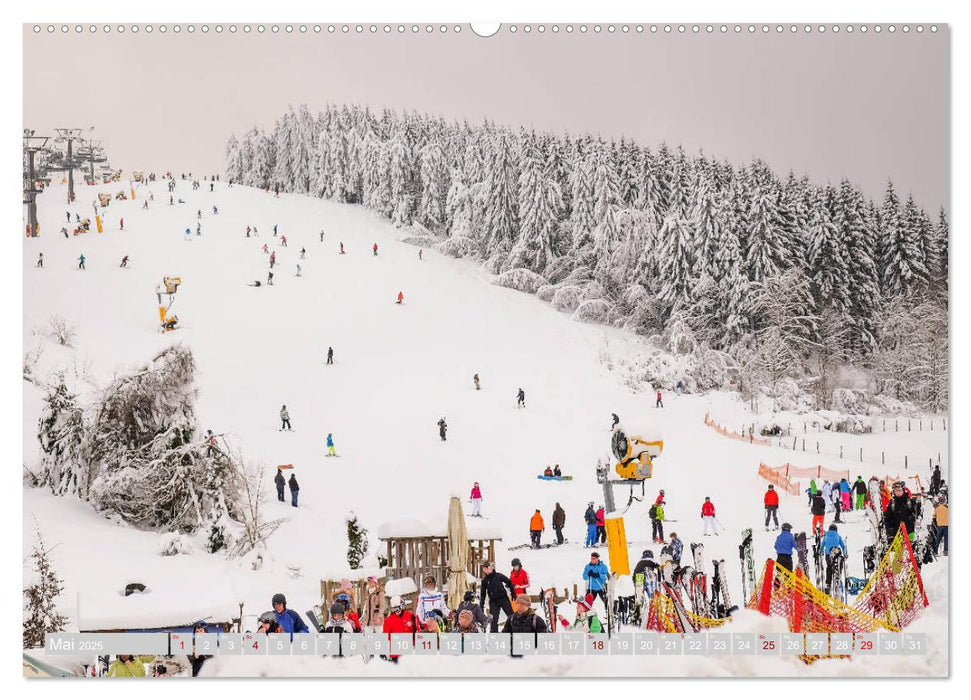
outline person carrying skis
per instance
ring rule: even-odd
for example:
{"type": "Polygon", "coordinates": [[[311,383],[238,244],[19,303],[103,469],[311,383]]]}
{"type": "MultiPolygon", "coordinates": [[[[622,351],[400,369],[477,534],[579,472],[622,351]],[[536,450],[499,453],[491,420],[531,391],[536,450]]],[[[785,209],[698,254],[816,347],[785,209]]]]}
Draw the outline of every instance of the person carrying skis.
{"type": "Polygon", "coordinates": [[[486,607],[486,600],[488,596],[489,604],[488,609],[491,617],[490,632],[498,632],[498,614],[500,610],[506,613],[507,618],[512,616],[513,612],[510,597],[514,595],[513,585],[509,578],[496,571],[492,562],[486,561],[483,565],[484,575],[480,583],[480,599],[479,604],[483,611],[486,607]]]}
{"type": "Polygon", "coordinates": [[[651,507],[648,514],[652,522],[652,538],[655,543],[664,544],[663,522],[664,518],[664,514],[663,507],[666,503],[662,500],[651,507]]]}
{"type": "Polygon", "coordinates": [[[529,527],[530,531],[531,547],[537,550],[541,545],[541,539],[542,533],[545,529],[545,525],[541,514],[540,509],[536,509],[532,517],[531,516],[529,527]]]}
{"type": "Polygon", "coordinates": [[[478,373],[475,373],[473,377],[474,384],[476,390],[480,390],[481,389],[480,384],[480,379],[478,373]]]}
{"type": "Polygon", "coordinates": [[[884,526],[888,541],[893,541],[901,524],[905,526],[911,542],[915,539],[914,527],[916,516],[916,509],[912,498],[906,493],[904,482],[898,481],[893,484],[892,495],[884,512],[884,526]]]}
{"type": "Polygon", "coordinates": [[[659,407],[663,407],[662,392],[659,390],[656,395],[656,408],[659,407]]]}
{"type": "Polygon", "coordinates": [[[837,547],[841,552],[845,562],[848,552],[845,542],[839,534],[836,524],[831,524],[820,542],[821,549],[826,560],[825,591],[828,595],[830,593],[833,573],[834,568],[831,554],[837,547]]]}
{"type": "MultiPolygon", "coordinates": [[[[410,634],[417,630],[416,620],[414,616],[411,612],[404,609],[403,601],[400,596],[395,595],[390,598],[389,604],[390,612],[384,620],[382,628],[382,632],[388,635],[389,641],[392,634],[410,634]]],[[[388,656],[393,663],[398,663],[398,655],[392,654],[388,656]]]]}
{"type": "Polygon", "coordinates": [[[514,591],[514,595],[526,594],[526,590],[530,583],[528,573],[522,568],[522,564],[520,558],[514,558],[511,563],[512,569],[509,578],[513,585],[514,591]]]}
{"type": "Polygon", "coordinates": [[[286,479],[283,475],[282,469],[278,468],[278,472],[274,479],[277,491],[279,501],[285,502],[284,493],[286,483],[286,479]]]}
{"type": "Polygon", "coordinates": [[[481,506],[482,496],[479,484],[476,480],[474,483],[470,493],[470,498],[472,506],[472,517],[481,517],[481,506]]]}
{"type": "Polygon", "coordinates": [[[770,518],[777,530],[779,526],[777,515],[779,504],[779,497],[772,484],[769,484],[764,495],[765,521],[765,530],[769,531],[770,518]]]}
{"type": "Polygon", "coordinates": [[[363,617],[360,622],[368,632],[375,632],[382,627],[385,617],[385,608],[384,604],[385,592],[381,587],[376,576],[369,576],[367,579],[366,589],[362,605],[362,611],[363,617]]]}
{"type": "Polygon", "coordinates": [[[375,242],[372,249],[373,251],[373,255],[376,256],[378,255],[378,244],[375,242]]]}
{"type": "Polygon", "coordinates": [[[525,407],[525,394],[523,389],[519,387],[517,395],[517,407],[525,407]]]}
{"type": "Polygon", "coordinates": [[[286,405],[283,405],[280,411],[280,417],[282,424],[280,430],[292,430],[289,414],[286,405]]]}
{"type": "Polygon", "coordinates": [[[824,518],[826,510],[826,505],[821,493],[818,491],[812,496],[811,513],[813,515],[812,524],[812,530],[813,534],[822,533],[824,526],[824,518]]]}
{"type": "Polygon", "coordinates": [[[590,502],[584,514],[584,521],[587,526],[587,533],[585,543],[586,548],[593,547],[596,543],[597,537],[596,518],[596,514],[593,507],[594,506],[593,502],[590,502]]]}
{"type": "Polygon", "coordinates": [[[713,503],[711,503],[710,497],[706,496],[701,508],[701,516],[703,523],[704,530],[703,533],[704,536],[713,535],[718,535],[715,525],[715,508],[713,503]]]}
{"type": "Polygon", "coordinates": [[[436,612],[444,618],[451,617],[452,612],[448,607],[443,594],[437,589],[435,580],[433,576],[429,575],[424,578],[423,584],[423,588],[419,595],[416,606],[416,613],[420,623],[424,624],[428,618],[436,612]]]}
{"type": "Polygon", "coordinates": [[[650,550],[644,550],[641,559],[635,567],[632,576],[635,584],[642,580],[641,586],[645,596],[648,600],[653,596],[658,587],[658,566],[654,559],[654,553],[650,550]]]}
{"type": "Polygon", "coordinates": [[[328,433],[326,438],[327,456],[337,456],[337,455],[333,438],[332,433],[328,433]]]}
{"type": "MultiPolygon", "coordinates": [[[[842,510],[848,511],[853,509],[851,502],[851,487],[846,478],[842,478],[839,483],[839,490],[842,510]]],[[[858,480],[862,481],[862,477],[858,476],[858,480]]]]}
{"type": "Polygon", "coordinates": [[[464,613],[469,614],[474,622],[478,627],[477,631],[482,632],[489,624],[489,619],[483,611],[479,604],[475,603],[475,595],[473,591],[469,590],[464,593],[463,600],[456,608],[456,612],[461,625],[461,618],[464,613]]]}
{"type": "Polygon", "coordinates": [[[446,441],[447,424],[443,416],[438,422],[439,432],[440,437],[442,441],[446,441]]]}
{"type": "Polygon", "coordinates": [[[603,600],[605,607],[607,604],[606,593],[606,589],[609,573],[607,567],[600,561],[598,552],[592,552],[590,562],[584,567],[582,576],[587,588],[587,592],[599,597],[603,600]]]}
{"type": "Polygon", "coordinates": [[[515,598],[515,611],[513,615],[507,618],[502,630],[503,633],[546,633],[548,629],[545,621],[532,609],[529,597],[525,595],[521,595],[515,598]]]}
{"type": "Polygon", "coordinates": [[[272,596],[272,605],[276,620],[283,632],[290,633],[296,633],[309,632],[309,629],[297,612],[287,609],[286,598],[281,592],[272,596]]]}
{"type": "Polygon", "coordinates": [[[566,512],[557,501],[552,518],[552,526],[556,535],[558,545],[564,543],[564,540],[562,532],[565,522],[566,512]]]}
{"type": "Polygon", "coordinates": [[[399,292],[397,296],[397,302],[395,302],[399,305],[403,304],[403,292],[399,290],[399,292]]]}
{"type": "Polygon", "coordinates": [[[82,252],[79,258],[79,262],[78,269],[82,270],[86,270],[85,264],[86,260],[86,259],[82,252]]]}
{"type": "Polygon", "coordinates": [[[792,555],[796,547],[796,542],[794,537],[791,532],[792,526],[788,523],[783,523],[780,534],[776,538],[774,546],[777,557],[776,561],[789,572],[794,572],[792,555]]]}
{"type": "Polygon", "coordinates": [[[676,565],[680,567],[680,561],[683,551],[683,542],[678,538],[676,533],[672,532],[670,535],[670,541],[669,545],[672,559],[676,565]]]}
{"type": "Polygon", "coordinates": [[[327,355],[326,364],[330,365],[333,364],[334,353],[333,349],[330,345],[328,348],[327,355]]]}
{"type": "MultiPolygon", "coordinates": [[[[855,496],[855,509],[860,510],[864,508],[864,506],[867,494],[867,486],[861,475],[858,475],[857,479],[854,483],[852,489],[853,493],[855,496]]],[[[845,510],[849,510],[848,506],[845,510]]]]}
{"type": "Polygon", "coordinates": [[[595,521],[596,527],[596,537],[597,543],[606,543],[605,516],[605,510],[603,506],[599,505],[595,515],[596,519],[595,521]]]}
{"type": "Polygon", "coordinates": [[[291,503],[292,507],[298,507],[298,503],[299,485],[295,477],[295,473],[291,472],[291,475],[288,481],[288,485],[290,489],[291,493],[291,503]]]}

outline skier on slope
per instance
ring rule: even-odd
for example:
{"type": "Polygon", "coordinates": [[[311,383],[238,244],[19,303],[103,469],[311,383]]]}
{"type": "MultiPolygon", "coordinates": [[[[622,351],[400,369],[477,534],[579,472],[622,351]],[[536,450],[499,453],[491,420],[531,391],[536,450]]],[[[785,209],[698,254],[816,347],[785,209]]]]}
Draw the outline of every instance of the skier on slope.
{"type": "Polygon", "coordinates": [[[128,255],[124,255],[122,259],[120,265],[121,268],[127,268],[129,257],[128,255]]]}
{"type": "Polygon", "coordinates": [[[285,477],[283,475],[282,469],[278,468],[278,470],[274,480],[276,487],[279,501],[284,502],[285,500],[284,496],[284,492],[286,481],[285,477]]]}
{"type": "Polygon", "coordinates": [[[641,559],[637,564],[633,572],[633,579],[635,583],[639,581],[639,577],[642,577],[642,589],[647,599],[652,597],[658,586],[658,566],[654,559],[654,553],[650,550],[644,550],[641,559]]]}
{"type": "Polygon", "coordinates": [[[619,423],[621,421],[616,413],[612,413],[612,421],[611,430],[614,430],[619,423]]]}
{"type": "Polygon", "coordinates": [[[833,564],[834,560],[831,554],[837,547],[841,550],[844,562],[848,554],[847,547],[843,539],[839,534],[836,524],[831,524],[828,530],[822,539],[820,545],[826,560],[825,591],[828,595],[831,590],[832,577],[834,568],[833,564]]]}
{"type": "Polygon", "coordinates": [[[848,511],[853,509],[851,501],[851,487],[847,479],[844,476],[839,483],[839,489],[841,504],[841,510],[848,511]]]}
{"type": "Polygon", "coordinates": [[[283,632],[290,633],[294,633],[309,632],[309,629],[297,612],[287,609],[285,596],[279,592],[272,597],[272,604],[277,623],[279,624],[283,632]]]}
{"type": "Polygon", "coordinates": [[[44,257],[42,252],[40,252],[39,255],[36,265],[36,267],[41,268],[43,268],[44,262],[44,257]]]}
{"type": "Polygon", "coordinates": [[[480,381],[478,373],[474,373],[473,379],[476,390],[480,390],[480,381]]]}
{"type": "Polygon", "coordinates": [[[287,238],[285,235],[281,236],[281,246],[283,247],[287,247],[287,238]]]}
{"type": "Polygon", "coordinates": [[[442,441],[446,441],[447,424],[443,416],[438,422],[439,432],[440,437],[442,441]]]}
{"type": "Polygon", "coordinates": [[[587,588],[587,592],[600,597],[606,606],[607,605],[606,592],[606,588],[609,572],[607,568],[600,560],[598,552],[592,552],[590,562],[584,567],[582,576],[587,588]]]}
{"type": "Polygon", "coordinates": [[[660,489],[655,501],[655,505],[660,504],[664,501],[665,491],[664,489],[660,489]]]}
{"type": "Polygon", "coordinates": [[[327,355],[326,364],[334,364],[333,360],[334,356],[334,352],[332,346],[328,347],[327,355]]]}
{"type": "Polygon", "coordinates": [[[488,610],[491,617],[490,632],[498,632],[498,614],[500,610],[506,613],[507,618],[512,616],[513,612],[510,597],[514,595],[513,585],[509,578],[496,571],[492,562],[486,561],[483,565],[484,575],[480,583],[480,607],[485,609],[487,596],[489,600],[488,610]]]}
{"type": "Polygon", "coordinates": [[[826,505],[821,493],[817,491],[812,497],[811,514],[813,515],[812,524],[812,530],[813,534],[822,534],[824,525],[824,518],[826,510],[826,505]]]}
{"type": "Polygon", "coordinates": [[[563,544],[564,542],[562,531],[565,524],[566,512],[557,501],[552,518],[552,526],[556,534],[557,544],[563,544]]]}
{"type": "Polygon", "coordinates": [[[289,413],[285,404],[283,404],[279,414],[281,421],[281,430],[292,430],[290,420],[289,413]]]}
{"type": "Polygon", "coordinates": [[[662,392],[658,389],[656,396],[656,408],[659,407],[663,407],[662,392]]]}
{"type": "Polygon", "coordinates": [[[332,433],[328,433],[326,437],[327,456],[337,456],[337,455],[333,438],[332,433]]]}
{"type": "Polygon", "coordinates": [[[596,531],[597,543],[606,543],[605,516],[605,510],[602,505],[598,505],[598,508],[595,514],[596,518],[595,522],[596,526],[596,531]]]}
{"type": "Polygon", "coordinates": [[[266,284],[272,286],[273,284],[273,280],[274,274],[272,271],[268,271],[267,281],[266,284]]]}
{"type": "Polygon", "coordinates": [[[264,244],[262,249],[264,253],[265,254],[267,254],[269,252],[267,244],[264,244]]]}
{"type": "Polygon", "coordinates": [[[519,387],[517,395],[517,407],[525,407],[525,394],[523,389],[519,387]]]}
{"type": "Polygon", "coordinates": [[[867,494],[867,486],[861,475],[858,475],[857,479],[854,483],[852,488],[855,499],[854,509],[859,510],[863,509],[867,494]]]}
{"type": "Polygon", "coordinates": [[[339,251],[340,254],[345,254],[344,246],[343,242],[340,242],[339,245],[340,246],[339,251]]]}
{"type": "Polygon", "coordinates": [[[764,495],[765,521],[765,530],[769,531],[770,518],[772,520],[776,529],[778,529],[779,525],[777,514],[779,505],[779,497],[772,484],[769,484],[764,495]]]}
{"type": "Polygon", "coordinates": [[[122,232],[124,229],[124,219],[125,218],[121,217],[119,223],[119,227],[122,232]]]}
{"type": "Polygon", "coordinates": [[[273,229],[273,237],[276,237],[278,232],[278,225],[276,224],[274,224],[273,229]]]}
{"type": "Polygon", "coordinates": [[[302,247],[300,252],[299,257],[301,259],[305,259],[305,247],[302,247]]]}
{"type": "Polygon", "coordinates": [[[701,516],[704,528],[703,534],[704,536],[713,535],[718,535],[715,525],[715,519],[716,517],[714,504],[711,502],[710,497],[706,496],[701,508],[701,516]]]}
{"type": "Polygon", "coordinates": [[[664,516],[663,506],[666,504],[663,500],[651,507],[648,514],[652,522],[652,538],[655,543],[664,544],[663,522],[664,516]]]}
{"type": "Polygon", "coordinates": [[[399,305],[403,304],[403,292],[399,290],[396,303],[399,305]]]}
{"type": "Polygon", "coordinates": [[[275,251],[272,251],[270,255],[270,256],[269,262],[271,270],[274,266],[276,261],[275,251]]]}
{"type": "Polygon", "coordinates": [[[593,502],[590,502],[584,514],[584,521],[587,527],[587,533],[585,541],[585,548],[593,547],[596,544],[597,538],[596,515],[593,502]]]}
{"type": "Polygon", "coordinates": [[[775,540],[774,546],[777,557],[776,561],[787,570],[791,572],[794,572],[792,555],[796,545],[795,539],[791,532],[792,526],[788,523],[783,523],[782,530],[775,540]]]}
{"type": "Polygon", "coordinates": [[[378,255],[378,244],[375,242],[372,249],[373,251],[373,255],[376,256],[378,255]]]}
{"type": "Polygon", "coordinates": [[[85,255],[84,257],[83,252],[78,259],[79,261],[78,269],[81,270],[86,270],[85,264],[86,260],[85,255]]]}
{"type": "Polygon", "coordinates": [[[481,517],[481,506],[482,496],[479,484],[479,482],[475,481],[471,490],[470,497],[472,508],[472,517],[481,517]]]}
{"type": "Polygon", "coordinates": [[[530,520],[529,529],[530,531],[531,547],[537,550],[541,545],[541,538],[542,534],[545,529],[545,524],[541,514],[540,509],[536,509],[530,520]]]}
{"type": "Polygon", "coordinates": [[[509,575],[509,580],[513,583],[514,591],[514,595],[525,594],[530,582],[528,574],[522,567],[521,559],[515,557],[511,562],[511,571],[509,575]]]}

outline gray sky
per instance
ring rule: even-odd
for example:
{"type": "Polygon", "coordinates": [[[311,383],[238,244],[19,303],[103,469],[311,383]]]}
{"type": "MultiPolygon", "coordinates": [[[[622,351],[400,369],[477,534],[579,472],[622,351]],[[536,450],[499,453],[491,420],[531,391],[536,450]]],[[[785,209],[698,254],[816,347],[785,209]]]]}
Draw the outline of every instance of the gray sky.
{"type": "Polygon", "coordinates": [[[43,132],[59,126],[95,127],[114,167],[222,173],[225,138],[257,124],[269,125],[288,105],[356,102],[377,108],[388,106],[478,121],[486,117],[507,125],[526,124],[542,130],[600,133],[609,138],[625,135],[650,146],[665,141],[739,163],[761,156],[782,176],[790,169],[820,181],[848,176],[872,196],[880,197],[888,176],[932,213],[950,201],[950,40],[945,25],[936,33],[791,33],[660,34],[502,32],[488,39],[475,36],[466,25],[459,35],[432,33],[326,33],[185,33],[36,34],[24,27],[24,123],[43,132]]]}

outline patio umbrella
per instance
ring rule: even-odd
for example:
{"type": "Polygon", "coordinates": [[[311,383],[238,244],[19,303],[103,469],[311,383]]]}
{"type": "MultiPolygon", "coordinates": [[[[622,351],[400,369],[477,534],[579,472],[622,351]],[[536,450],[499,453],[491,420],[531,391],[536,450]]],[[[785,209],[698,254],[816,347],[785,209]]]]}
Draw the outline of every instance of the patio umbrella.
{"type": "Polygon", "coordinates": [[[448,564],[449,568],[448,581],[448,605],[453,611],[463,600],[464,594],[468,588],[467,579],[467,572],[469,552],[469,546],[465,520],[460,499],[454,496],[450,499],[448,519],[448,564]]]}

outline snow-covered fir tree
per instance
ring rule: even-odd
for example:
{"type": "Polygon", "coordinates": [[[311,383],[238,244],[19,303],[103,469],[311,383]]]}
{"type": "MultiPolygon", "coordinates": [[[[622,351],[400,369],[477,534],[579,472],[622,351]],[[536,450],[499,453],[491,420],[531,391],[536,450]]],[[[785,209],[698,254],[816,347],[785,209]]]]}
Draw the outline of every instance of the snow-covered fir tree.
{"type": "Polygon", "coordinates": [[[360,568],[369,548],[369,544],[367,539],[368,531],[360,524],[357,516],[353,511],[346,515],[345,520],[348,540],[347,559],[349,565],[352,570],[360,568]]]}
{"type": "Polygon", "coordinates": [[[76,494],[82,498],[87,498],[89,483],[89,474],[83,452],[85,430],[84,415],[75,395],[67,388],[63,372],[49,386],[38,423],[38,434],[42,455],[42,481],[57,495],[76,494]]]}
{"type": "Polygon", "coordinates": [[[23,626],[22,643],[24,649],[35,649],[44,647],[46,634],[64,631],[68,620],[57,608],[58,598],[63,590],[63,582],[54,570],[49,549],[45,545],[39,525],[36,529],[37,542],[28,558],[32,565],[32,571],[24,577],[29,584],[23,590],[23,626]]]}

